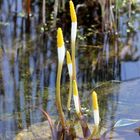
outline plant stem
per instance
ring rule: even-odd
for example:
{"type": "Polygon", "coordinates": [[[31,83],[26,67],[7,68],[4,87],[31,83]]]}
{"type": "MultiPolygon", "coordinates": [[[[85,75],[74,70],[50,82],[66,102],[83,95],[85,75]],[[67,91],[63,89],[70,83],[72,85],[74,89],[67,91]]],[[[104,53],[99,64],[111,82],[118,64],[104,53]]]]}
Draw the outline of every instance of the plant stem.
{"type": "Polygon", "coordinates": [[[61,80],[62,66],[63,64],[62,63],[58,63],[57,77],[56,86],[56,102],[57,106],[60,119],[61,123],[63,128],[65,128],[65,121],[64,114],[62,108],[60,94],[60,84],[61,80]]]}
{"type": "Polygon", "coordinates": [[[56,25],[56,21],[58,12],[58,7],[59,5],[58,0],[55,0],[54,5],[54,16],[53,27],[57,26],[56,25]]]}
{"type": "Polygon", "coordinates": [[[72,93],[72,77],[70,77],[70,82],[69,93],[67,106],[69,112],[70,110],[70,106],[72,93]]]}
{"type": "Polygon", "coordinates": [[[64,12],[65,9],[65,0],[62,0],[62,8],[64,12]]]}
{"type": "Polygon", "coordinates": [[[76,80],[76,68],[75,55],[75,40],[72,40],[71,42],[72,54],[72,58],[73,72],[73,80],[76,80]]]}
{"type": "Polygon", "coordinates": [[[96,124],[93,129],[92,134],[86,139],[88,140],[92,140],[93,137],[97,136],[99,128],[96,124]]]}

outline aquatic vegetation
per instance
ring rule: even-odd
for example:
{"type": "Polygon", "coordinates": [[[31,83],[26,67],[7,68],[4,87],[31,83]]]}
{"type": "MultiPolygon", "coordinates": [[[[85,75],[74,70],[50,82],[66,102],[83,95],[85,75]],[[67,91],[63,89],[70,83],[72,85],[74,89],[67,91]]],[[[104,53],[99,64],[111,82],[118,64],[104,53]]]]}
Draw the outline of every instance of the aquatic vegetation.
{"type": "Polygon", "coordinates": [[[70,82],[69,88],[69,92],[67,105],[67,109],[70,111],[71,98],[72,94],[72,74],[73,76],[72,62],[71,57],[69,51],[67,51],[66,55],[67,61],[67,65],[70,79],[70,80],[69,84],[70,82]]]}
{"type": "MultiPolygon", "coordinates": [[[[49,122],[50,127],[52,134],[52,136],[53,140],[58,140],[58,134],[60,139],[60,140],[62,139],[69,138],[67,139],[72,138],[70,139],[78,138],[78,136],[77,136],[71,132],[71,129],[74,130],[74,123],[71,127],[71,124],[67,123],[67,121],[65,118],[61,103],[61,98],[60,93],[61,95],[60,86],[61,77],[63,62],[64,62],[65,50],[63,36],[61,28],[58,28],[57,33],[58,58],[58,69],[57,73],[56,90],[56,100],[57,108],[59,116],[60,122],[57,127],[54,126],[51,119],[48,114],[48,113],[41,109],[40,109],[46,117],[49,122]]],[[[95,94],[93,98],[94,111],[95,125],[94,127],[93,125],[93,131],[91,134],[86,121],[83,115],[82,114],[80,105],[80,101],[78,93],[78,89],[77,85],[76,80],[73,80],[73,97],[76,110],[76,113],[80,122],[81,128],[82,126],[83,136],[89,140],[92,139],[93,136],[96,136],[97,131],[98,132],[99,118],[98,120],[99,114],[98,110],[96,110],[98,107],[97,96],[94,91],[93,94],[95,94]]],[[[72,76],[72,66],[69,52],[67,50],[67,63],[69,67],[69,74],[71,78],[72,76]]],[[[69,101],[68,106],[70,109],[70,103],[71,97],[69,97],[69,101]]],[[[71,96],[71,91],[69,92],[70,96],[71,96]]]]}
{"type": "Polygon", "coordinates": [[[69,5],[70,3],[70,8],[71,22],[72,20],[71,27],[71,42],[72,56],[73,71],[73,79],[76,80],[76,69],[75,54],[75,43],[76,39],[77,27],[77,18],[74,6],[72,1],[70,0],[69,5]]]}
{"type": "MultiPolygon", "coordinates": [[[[99,113],[98,106],[97,95],[95,91],[92,94],[93,116],[94,115],[95,126],[93,126],[93,132],[91,133],[88,127],[86,120],[82,114],[81,109],[80,103],[80,99],[78,93],[78,89],[76,79],[76,73],[75,54],[75,44],[76,36],[77,20],[74,8],[73,2],[71,0],[70,3],[70,10],[72,22],[71,35],[72,57],[72,61],[71,58],[70,54],[67,50],[66,56],[68,69],[70,79],[70,83],[68,101],[67,106],[69,113],[70,111],[71,101],[72,91],[73,93],[73,98],[77,116],[81,126],[83,133],[84,138],[86,138],[89,140],[93,139],[94,136],[95,138],[98,131],[99,121],[99,113]]],[[[70,139],[78,138],[77,134],[73,134],[71,130],[74,130],[74,124],[72,125],[68,123],[67,124],[68,120],[66,120],[64,114],[61,102],[61,87],[60,85],[61,81],[61,77],[62,71],[65,55],[65,51],[63,35],[61,28],[58,28],[57,33],[57,42],[58,62],[57,77],[56,82],[56,103],[60,121],[58,127],[53,126],[51,119],[48,114],[48,113],[43,110],[41,110],[46,117],[49,122],[50,127],[52,134],[52,136],[53,140],[64,139],[70,139]],[[59,134],[59,139],[58,137],[59,134]]]]}
{"type": "Polygon", "coordinates": [[[65,126],[65,123],[64,116],[61,103],[60,92],[60,84],[61,78],[62,68],[64,60],[65,54],[65,50],[63,36],[61,28],[58,28],[57,33],[57,43],[58,49],[57,47],[58,53],[58,69],[57,74],[56,89],[56,101],[58,110],[60,117],[61,123],[64,129],[65,126]]]}

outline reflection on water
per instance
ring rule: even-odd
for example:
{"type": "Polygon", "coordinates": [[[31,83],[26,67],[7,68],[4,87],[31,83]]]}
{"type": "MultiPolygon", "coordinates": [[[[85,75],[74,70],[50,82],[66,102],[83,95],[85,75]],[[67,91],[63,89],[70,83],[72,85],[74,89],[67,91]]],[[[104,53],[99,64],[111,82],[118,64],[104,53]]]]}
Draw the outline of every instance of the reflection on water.
{"type": "MultiPolygon", "coordinates": [[[[1,0],[0,5],[1,9],[0,14],[0,62],[0,135],[6,139],[10,139],[12,137],[20,130],[29,126],[30,125],[45,120],[39,110],[33,108],[35,105],[46,110],[52,115],[56,115],[55,98],[55,89],[56,73],[57,63],[56,42],[55,44],[56,37],[55,29],[47,29],[46,33],[41,33],[40,29],[42,17],[40,13],[41,5],[37,0],[32,4],[32,11],[33,15],[30,17],[25,16],[25,11],[20,0],[1,0]]],[[[100,35],[93,33],[87,37],[87,40],[81,41],[79,37],[77,40],[78,44],[77,57],[76,61],[77,63],[77,73],[79,84],[79,88],[83,94],[94,87],[96,82],[110,80],[127,80],[140,77],[140,73],[139,69],[140,65],[139,59],[132,62],[130,57],[129,61],[120,62],[119,55],[119,45],[121,45],[120,40],[125,44],[127,44],[128,38],[132,38],[132,45],[138,49],[137,53],[140,54],[140,32],[138,31],[130,37],[126,31],[127,26],[124,23],[127,17],[126,15],[121,17],[120,24],[121,29],[120,30],[121,37],[112,41],[115,36],[111,36],[107,33],[99,40],[104,42],[98,42],[98,38],[100,35]]],[[[115,104],[103,100],[105,95],[104,95],[99,99],[104,102],[106,108],[108,105],[108,113],[103,106],[103,111],[102,118],[105,116],[109,117],[114,116],[117,109],[117,105],[119,100],[118,94],[114,92],[107,98],[116,102],[115,104]]],[[[62,79],[62,83],[66,83],[68,75],[66,66],[64,66],[62,79]]],[[[84,27],[79,27],[79,34],[84,35],[88,31],[84,31],[84,27]]],[[[48,15],[47,19],[48,28],[52,21],[50,21],[48,15]]],[[[139,21],[134,22],[136,28],[139,28],[139,21]]],[[[113,118],[106,118],[113,122],[113,118]]],[[[66,41],[69,36],[69,32],[66,36],[66,41]]],[[[64,28],[64,32],[67,33],[67,30],[64,28]]],[[[69,50],[69,44],[66,44],[66,45],[69,50]]],[[[60,26],[65,27],[67,25],[62,25],[60,26]]],[[[48,11],[49,15],[52,12],[48,11]]],[[[86,95],[82,96],[86,98],[86,95]]]]}

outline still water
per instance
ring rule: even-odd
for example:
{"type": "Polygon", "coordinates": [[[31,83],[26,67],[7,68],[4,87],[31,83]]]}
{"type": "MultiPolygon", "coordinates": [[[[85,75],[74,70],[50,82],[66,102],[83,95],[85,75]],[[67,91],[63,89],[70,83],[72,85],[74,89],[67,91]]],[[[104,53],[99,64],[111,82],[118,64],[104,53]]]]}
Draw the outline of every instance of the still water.
{"type": "MultiPolygon", "coordinates": [[[[41,3],[37,0],[32,3],[32,16],[27,18],[23,7],[23,3],[19,0],[1,0],[0,3],[0,74],[0,139],[10,140],[21,130],[37,122],[44,121],[44,117],[39,110],[32,108],[35,106],[42,108],[49,112],[50,115],[57,116],[55,104],[55,87],[57,63],[56,34],[56,28],[52,27],[53,20],[51,16],[53,8],[48,8],[46,19],[47,25],[44,33],[41,27],[42,23],[41,8],[41,3]]],[[[140,63],[139,59],[140,51],[140,30],[139,32],[140,24],[140,14],[135,13],[133,24],[135,28],[135,32],[127,33],[128,27],[126,23],[128,15],[123,13],[121,17],[120,16],[119,31],[120,36],[112,42],[108,41],[112,38],[108,34],[104,34],[103,39],[103,43],[98,43],[95,33],[93,33],[85,40],[80,37],[77,37],[77,57],[76,61],[77,65],[77,76],[80,92],[89,94],[89,93],[98,83],[98,82],[114,80],[121,81],[126,81],[138,78],[140,78],[140,63]],[[126,59],[122,48],[126,47],[131,45],[130,54],[130,58],[126,59]],[[122,60],[120,61],[119,55],[112,55],[121,53],[122,60]],[[96,43],[99,47],[95,47],[96,43]]],[[[130,91],[127,87],[127,81],[122,84],[118,85],[117,89],[113,90],[107,95],[108,99],[103,102],[106,109],[102,108],[102,104],[100,104],[101,111],[104,110],[104,114],[101,117],[105,126],[111,126],[110,122],[113,123],[118,120],[123,118],[140,119],[140,113],[137,111],[139,107],[139,95],[136,93],[139,91],[138,87],[139,80],[133,85],[135,89],[128,84],[130,87],[130,91]],[[129,106],[135,103],[136,108],[132,109],[127,107],[129,106]],[[132,98],[129,98],[131,94],[132,98]]],[[[64,22],[62,24],[65,36],[66,46],[69,51],[70,48],[69,40],[70,32],[64,22]]],[[[68,83],[68,73],[66,65],[65,63],[62,76],[62,84],[68,83]]],[[[78,32],[79,36],[84,36],[84,30],[88,27],[78,26],[78,32]]],[[[99,100],[100,102],[105,98],[100,95],[99,100]]],[[[85,94],[83,98],[88,96],[85,94]]]]}

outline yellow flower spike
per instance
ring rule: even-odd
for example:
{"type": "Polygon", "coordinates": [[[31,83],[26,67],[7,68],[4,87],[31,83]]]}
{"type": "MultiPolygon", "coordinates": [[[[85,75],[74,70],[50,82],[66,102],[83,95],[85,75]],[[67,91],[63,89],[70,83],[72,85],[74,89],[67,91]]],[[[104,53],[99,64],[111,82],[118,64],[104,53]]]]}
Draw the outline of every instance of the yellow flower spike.
{"type": "Polygon", "coordinates": [[[66,56],[67,64],[72,64],[71,56],[70,55],[69,51],[67,51],[66,56]]]}
{"type": "Polygon", "coordinates": [[[99,109],[98,105],[97,94],[94,90],[92,93],[92,101],[93,113],[95,125],[98,126],[99,124],[100,119],[99,116],[99,111],[98,107],[99,109]]]}
{"type": "Polygon", "coordinates": [[[71,79],[72,77],[73,70],[72,67],[72,62],[71,57],[69,51],[67,51],[66,56],[67,63],[69,75],[71,79]]]}
{"type": "Polygon", "coordinates": [[[74,96],[78,97],[78,93],[77,84],[76,80],[73,80],[73,92],[74,96]]]}
{"type": "Polygon", "coordinates": [[[73,71],[72,66],[72,62],[71,57],[69,51],[67,51],[66,55],[67,65],[70,79],[69,92],[68,100],[67,105],[68,110],[70,111],[71,98],[72,94],[72,75],[73,71]]]}
{"type": "Polygon", "coordinates": [[[57,44],[58,48],[63,46],[64,44],[64,42],[62,30],[61,28],[58,28],[57,33],[57,44]]]}
{"type": "Polygon", "coordinates": [[[72,1],[72,0],[69,1],[70,7],[70,13],[72,22],[77,22],[77,18],[75,10],[74,5],[72,1]]]}
{"type": "Polygon", "coordinates": [[[94,91],[93,90],[92,97],[92,105],[94,110],[97,110],[98,108],[97,93],[94,91]]]}
{"type": "Polygon", "coordinates": [[[65,51],[64,42],[62,30],[61,28],[58,28],[57,33],[57,44],[58,50],[57,48],[58,52],[58,61],[61,63],[63,63],[65,55],[65,51]]]}
{"type": "Polygon", "coordinates": [[[73,80],[73,95],[74,101],[76,112],[79,117],[81,116],[80,108],[79,97],[78,93],[77,84],[76,80],[73,80]]]}
{"type": "Polygon", "coordinates": [[[57,72],[56,87],[56,101],[58,112],[62,126],[64,129],[65,127],[65,119],[61,103],[61,97],[60,92],[61,94],[60,86],[61,80],[62,70],[65,54],[65,50],[63,38],[63,34],[61,28],[58,28],[57,33],[57,43],[58,59],[58,65],[57,72]]]}
{"type": "Polygon", "coordinates": [[[72,58],[73,72],[73,80],[76,80],[76,69],[75,54],[75,44],[76,40],[77,28],[77,18],[75,10],[74,5],[72,1],[72,0],[69,1],[70,7],[70,12],[72,24],[71,25],[71,42],[72,54],[72,58]]]}

